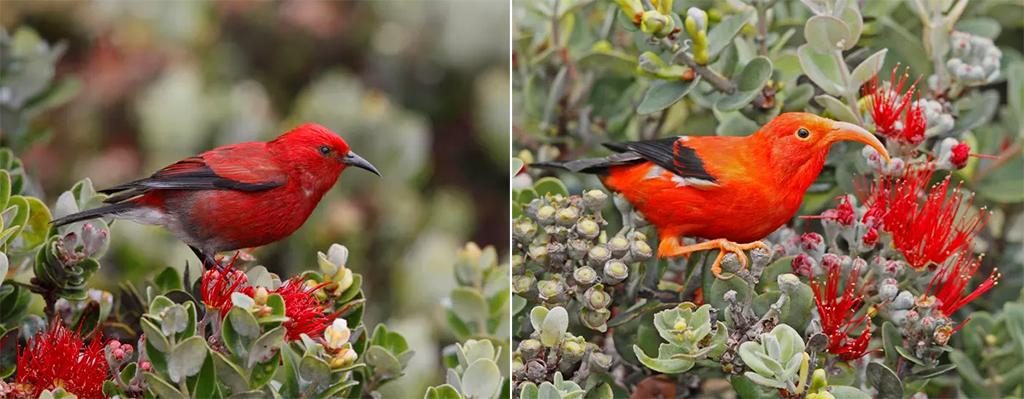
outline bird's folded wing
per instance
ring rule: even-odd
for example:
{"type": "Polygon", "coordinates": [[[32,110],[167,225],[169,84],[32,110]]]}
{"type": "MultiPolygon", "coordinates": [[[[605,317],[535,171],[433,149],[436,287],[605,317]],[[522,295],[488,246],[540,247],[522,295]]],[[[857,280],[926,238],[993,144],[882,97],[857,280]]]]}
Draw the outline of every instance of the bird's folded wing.
{"type": "Polygon", "coordinates": [[[713,183],[718,180],[704,168],[704,163],[694,148],[687,146],[684,138],[673,137],[651,140],[603,144],[609,149],[619,152],[632,152],[670,172],[682,177],[704,180],[713,183]]]}
{"type": "Polygon", "coordinates": [[[283,185],[287,180],[287,174],[272,161],[266,151],[257,146],[264,143],[243,143],[219,148],[193,157],[187,158],[164,168],[149,177],[99,191],[106,194],[117,194],[108,198],[105,202],[116,203],[138,196],[155,189],[194,190],[218,190],[261,191],[270,189],[283,185]]]}

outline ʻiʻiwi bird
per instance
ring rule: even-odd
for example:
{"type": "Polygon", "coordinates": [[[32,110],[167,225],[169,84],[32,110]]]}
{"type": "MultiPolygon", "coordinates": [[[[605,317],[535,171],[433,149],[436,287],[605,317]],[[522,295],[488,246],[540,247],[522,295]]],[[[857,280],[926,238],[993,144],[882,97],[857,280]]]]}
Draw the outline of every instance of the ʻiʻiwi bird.
{"type": "Polygon", "coordinates": [[[721,272],[720,263],[726,253],[733,252],[745,267],[748,259],[743,251],[766,246],[758,241],[790,220],[798,210],[805,192],[822,170],[831,145],[839,141],[856,141],[871,146],[887,160],[889,155],[880,141],[865,129],[850,123],[836,121],[806,113],[783,113],[751,135],[742,137],[726,136],[682,136],[643,141],[604,144],[617,153],[601,158],[537,163],[533,166],[562,168],[574,172],[598,174],[606,187],[623,195],[659,231],[658,257],[686,256],[697,251],[718,249],[719,253],[711,267],[717,277],[721,272]],[[691,245],[682,245],[681,237],[695,237],[709,240],[691,245]]]}
{"type": "Polygon", "coordinates": [[[215,264],[214,255],[219,252],[261,246],[287,237],[305,222],[323,196],[336,182],[342,172],[349,166],[365,169],[379,176],[380,172],[370,163],[352,151],[343,139],[323,126],[315,124],[304,124],[268,142],[247,142],[222,146],[167,166],[149,177],[99,191],[110,195],[105,201],[108,205],[59,218],[52,222],[57,226],[106,216],[162,226],[188,245],[208,268],[215,264]]]}

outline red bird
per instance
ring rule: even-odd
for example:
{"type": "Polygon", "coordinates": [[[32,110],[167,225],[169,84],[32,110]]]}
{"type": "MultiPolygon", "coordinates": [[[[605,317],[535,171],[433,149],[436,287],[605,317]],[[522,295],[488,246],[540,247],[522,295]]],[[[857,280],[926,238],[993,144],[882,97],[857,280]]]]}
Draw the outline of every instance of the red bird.
{"type": "Polygon", "coordinates": [[[700,250],[719,249],[719,254],[711,269],[717,277],[721,271],[720,263],[727,251],[735,253],[743,265],[748,264],[744,250],[767,246],[758,241],[790,220],[798,209],[806,190],[821,172],[831,145],[839,141],[857,141],[871,146],[885,158],[890,158],[881,142],[865,129],[849,123],[835,121],[807,113],[783,113],[750,136],[683,136],[643,141],[604,144],[617,153],[601,158],[533,164],[542,167],[555,167],[577,172],[598,174],[606,187],[621,194],[657,228],[660,240],[658,251],[660,257],[684,256],[700,250]],[[680,240],[684,236],[704,238],[709,241],[683,246],[680,240]]]}
{"type": "Polygon", "coordinates": [[[224,251],[261,246],[287,237],[304,223],[326,192],[334,185],[342,171],[351,166],[365,169],[379,176],[380,172],[370,163],[352,151],[344,140],[325,127],[315,124],[304,124],[268,142],[248,142],[222,146],[167,166],[149,177],[99,191],[110,196],[105,201],[109,205],[66,216],[52,221],[57,226],[105,216],[163,226],[188,245],[207,267],[215,265],[214,254],[224,251]]]}

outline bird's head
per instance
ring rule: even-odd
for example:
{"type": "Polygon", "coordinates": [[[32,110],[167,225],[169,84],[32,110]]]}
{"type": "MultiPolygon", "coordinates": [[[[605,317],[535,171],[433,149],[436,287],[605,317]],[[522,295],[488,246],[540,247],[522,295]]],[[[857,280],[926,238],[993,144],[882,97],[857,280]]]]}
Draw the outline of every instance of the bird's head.
{"type": "Polygon", "coordinates": [[[322,176],[336,176],[349,166],[364,169],[381,177],[381,174],[371,163],[351,150],[348,144],[338,135],[321,125],[310,123],[299,126],[285,133],[268,144],[278,150],[281,157],[289,164],[322,176]]]}
{"type": "Polygon", "coordinates": [[[883,144],[872,134],[863,128],[851,123],[836,121],[809,113],[792,112],[781,114],[760,129],[755,135],[758,139],[766,141],[765,145],[769,148],[771,162],[778,163],[777,167],[792,174],[813,174],[811,181],[819,173],[832,144],[841,141],[853,141],[862,143],[875,149],[886,161],[890,158],[883,144]]]}

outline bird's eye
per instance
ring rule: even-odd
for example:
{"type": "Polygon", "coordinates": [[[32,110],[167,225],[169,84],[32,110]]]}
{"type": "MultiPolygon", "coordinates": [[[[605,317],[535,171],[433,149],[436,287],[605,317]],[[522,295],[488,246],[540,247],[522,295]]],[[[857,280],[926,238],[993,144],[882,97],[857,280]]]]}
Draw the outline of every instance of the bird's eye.
{"type": "Polygon", "coordinates": [[[807,129],[803,128],[799,128],[796,134],[799,138],[803,139],[807,139],[810,135],[810,133],[807,129]]]}
{"type": "Polygon", "coordinates": [[[325,154],[325,155],[331,152],[331,148],[328,146],[324,145],[319,147],[319,151],[323,154],[325,154]]]}

